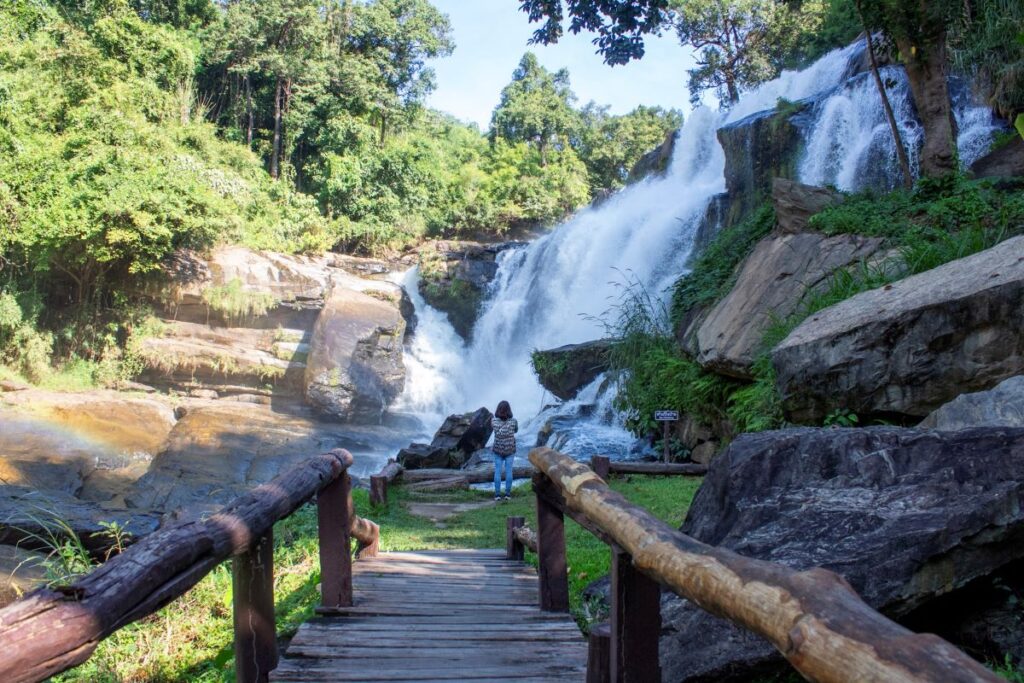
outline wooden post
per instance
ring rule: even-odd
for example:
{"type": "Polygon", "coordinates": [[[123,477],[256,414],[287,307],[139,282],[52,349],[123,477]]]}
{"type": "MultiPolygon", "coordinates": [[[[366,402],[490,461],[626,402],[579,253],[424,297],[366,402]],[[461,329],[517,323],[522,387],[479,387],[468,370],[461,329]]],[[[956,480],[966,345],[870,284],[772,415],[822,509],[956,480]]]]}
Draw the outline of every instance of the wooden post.
{"type": "Polygon", "coordinates": [[[506,557],[510,560],[521,561],[524,559],[525,551],[524,547],[515,534],[516,529],[525,526],[525,517],[517,516],[510,516],[506,518],[506,557]]]}
{"type": "Polygon", "coordinates": [[[646,576],[634,567],[631,556],[613,544],[611,568],[611,654],[612,680],[616,683],[659,683],[661,679],[658,648],[661,626],[660,601],[661,592],[659,584],[646,576]]]}
{"type": "Polygon", "coordinates": [[[387,505],[387,487],[388,481],[386,476],[376,475],[370,476],[370,504],[374,506],[387,505]]]}
{"type": "Polygon", "coordinates": [[[609,480],[610,472],[610,458],[607,456],[596,455],[591,457],[591,467],[596,474],[602,479],[607,482],[609,480]]]}
{"type": "Polygon", "coordinates": [[[602,622],[591,627],[588,640],[588,657],[586,679],[586,683],[611,683],[611,628],[609,622],[602,622]]]}
{"type": "Polygon", "coordinates": [[[542,496],[537,496],[538,544],[539,600],[540,610],[552,612],[569,612],[569,597],[564,526],[564,515],[562,511],[548,502],[542,496]]]}
{"type": "Polygon", "coordinates": [[[317,497],[318,517],[319,549],[321,572],[321,604],[325,607],[349,607],[353,605],[350,530],[352,520],[350,516],[351,478],[346,471],[333,482],[321,490],[317,497]]]}
{"type": "Polygon", "coordinates": [[[269,674],[278,664],[278,652],[274,608],[273,559],[273,535],[270,529],[248,551],[232,559],[232,591],[236,680],[240,683],[266,683],[269,679],[269,674]]]}
{"type": "Polygon", "coordinates": [[[665,421],[663,424],[663,443],[664,453],[663,460],[666,464],[670,462],[669,435],[669,422],[665,421]]]}

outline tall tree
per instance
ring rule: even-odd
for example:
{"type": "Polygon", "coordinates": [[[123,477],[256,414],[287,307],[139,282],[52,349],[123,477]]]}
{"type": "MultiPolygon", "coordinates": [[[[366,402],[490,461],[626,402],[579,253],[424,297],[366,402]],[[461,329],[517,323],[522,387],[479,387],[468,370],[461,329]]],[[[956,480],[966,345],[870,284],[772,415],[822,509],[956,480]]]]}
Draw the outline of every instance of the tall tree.
{"type": "Polygon", "coordinates": [[[502,91],[499,103],[491,117],[491,139],[500,138],[513,143],[522,142],[535,146],[541,153],[542,164],[546,165],[548,151],[551,146],[565,144],[580,121],[572,106],[576,98],[570,87],[568,70],[562,69],[553,73],[543,67],[532,52],[527,52],[522,58],[509,83],[502,91]]]}

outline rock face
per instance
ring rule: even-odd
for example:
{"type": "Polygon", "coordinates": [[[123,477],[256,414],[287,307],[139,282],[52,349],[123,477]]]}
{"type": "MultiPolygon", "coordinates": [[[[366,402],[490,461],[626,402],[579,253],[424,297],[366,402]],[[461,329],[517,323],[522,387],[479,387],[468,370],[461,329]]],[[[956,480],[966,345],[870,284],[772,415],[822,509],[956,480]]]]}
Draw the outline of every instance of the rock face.
{"type": "Polygon", "coordinates": [[[661,145],[643,155],[634,165],[629,174],[628,183],[636,182],[652,175],[664,174],[667,169],[673,153],[677,131],[669,131],[661,145]]]}
{"type": "Polygon", "coordinates": [[[725,177],[729,204],[725,226],[736,225],[771,193],[773,178],[796,178],[796,167],[802,150],[803,142],[800,129],[802,119],[798,109],[761,112],[717,129],[717,137],[725,153],[725,177]]]}
{"type": "Polygon", "coordinates": [[[764,332],[774,319],[783,319],[796,311],[803,297],[809,290],[826,286],[830,276],[837,270],[869,258],[879,251],[881,240],[850,235],[827,236],[808,232],[796,234],[775,234],[761,240],[740,267],[736,282],[732,289],[705,317],[696,334],[698,363],[716,372],[740,378],[750,378],[752,365],[759,351],[764,332]]]}
{"type": "Polygon", "coordinates": [[[401,289],[392,283],[372,279],[387,271],[386,264],[347,257],[304,257],[232,247],[217,249],[206,258],[190,252],[180,252],[170,269],[170,283],[157,298],[163,303],[163,324],[159,334],[143,340],[140,353],[147,366],[142,378],[152,384],[197,397],[263,396],[299,402],[305,399],[305,383],[314,327],[330,300],[344,292],[369,295],[400,310],[401,289]]]}
{"type": "Polygon", "coordinates": [[[598,340],[581,344],[568,345],[548,350],[534,352],[533,357],[534,370],[542,386],[560,399],[569,400],[575,397],[581,389],[591,383],[602,373],[608,369],[608,353],[612,342],[608,340],[598,340]]]}
{"type": "Polygon", "coordinates": [[[974,162],[970,168],[970,173],[977,178],[1019,177],[1024,176],[1024,139],[1017,135],[1012,141],[974,162]]]}
{"type": "Polygon", "coordinates": [[[405,370],[402,357],[405,322],[397,307],[397,301],[386,301],[361,292],[335,287],[319,317],[312,337],[305,375],[305,395],[308,402],[321,414],[337,420],[379,425],[388,406],[403,390],[405,379],[405,370]]]}
{"type": "Polygon", "coordinates": [[[974,255],[878,289],[860,294],[813,315],[793,331],[772,353],[779,387],[788,419],[798,422],[820,420],[839,407],[864,415],[922,417],[962,393],[987,389],[1007,378],[1024,373],[1024,261],[1024,237],[1017,237],[974,255]]]}
{"type": "Polygon", "coordinates": [[[422,247],[419,251],[420,278],[418,289],[427,303],[445,313],[456,332],[465,340],[470,340],[485,295],[498,270],[497,255],[503,251],[521,245],[515,242],[488,244],[475,242],[439,241],[422,247]]]}
{"type": "Polygon", "coordinates": [[[167,403],[158,400],[130,398],[112,391],[67,393],[27,390],[0,398],[0,475],[4,483],[29,487],[43,493],[54,492],[96,502],[109,502],[125,491],[130,484],[144,473],[151,458],[159,451],[175,423],[173,411],[167,403]]]}
{"type": "MultiPolygon", "coordinates": [[[[800,430],[741,435],[712,465],[681,530],[704,542],[728,548],[746,556],[777,562],[800,570],[821,565],[844,576],[869,605],[896,619],[910,618],[937,596],[950,594],[1024,556],[1024,509],[1018,504],[1024,494],[1024,430],[988,429],[947,432],[885,428],[800,430]]],[[[782,660],[771,645],[673,595],[663,598],[662,676],[668,681],[745,681],[778,668],[782,660]]]]}
{"type": "Polygon", "coordinates": [[[963,394],[929,414],[917,427],[922,428],[930,428],[942,430],[958,430],[984,426],[989,427],[1017,427],[1024,428],[1024,375],[1005,380],[990,391],[963,394]]]}
{"type": "Polygon", "coordinates": [[[395,437],[385,428],[356,427],[315,421],[303,416],[272,411],[265,406],[219,401],[189,409],[169,435],[166,448],[154,459],[147,473],[133,485],[125,497],[129,506],[167,512],[180,508],[190,515],[196,515],[225,504],[245,490],[269,480],[289,467],[311,456],[336,448],[345,448],[355,451],[368,451],[393,445],[395,437]]]}
{"type": "Polygon", "coordinates": [[[781,178],[775,178],[772,182],[772,202],[774,206],[779,231],[785,234],[794,234],[806,231],[809,226],[808,222],[810,217],[843,201],[844,197],[841,193],[824,188],[808,185],[781,178]]]}

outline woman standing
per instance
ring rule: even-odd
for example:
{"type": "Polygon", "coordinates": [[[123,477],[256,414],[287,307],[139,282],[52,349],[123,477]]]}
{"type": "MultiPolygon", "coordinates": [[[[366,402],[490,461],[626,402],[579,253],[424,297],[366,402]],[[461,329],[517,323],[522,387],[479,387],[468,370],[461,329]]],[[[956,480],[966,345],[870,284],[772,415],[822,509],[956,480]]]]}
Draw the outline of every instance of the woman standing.
{"type": "Polygon", "coordinates": [[[494,442],[492,447],[495,467],[494,482],[495,501],[501,500],[500,489],[501,482],[504,471],[505,483],[504,500],[510,500],[513,477],[513,464],[516,447],[515,434],[518,430],[518,424],[512,413],[509,403],[503,400],[498,405],[492,419],[492,426],[494,434],[494,442]]]}

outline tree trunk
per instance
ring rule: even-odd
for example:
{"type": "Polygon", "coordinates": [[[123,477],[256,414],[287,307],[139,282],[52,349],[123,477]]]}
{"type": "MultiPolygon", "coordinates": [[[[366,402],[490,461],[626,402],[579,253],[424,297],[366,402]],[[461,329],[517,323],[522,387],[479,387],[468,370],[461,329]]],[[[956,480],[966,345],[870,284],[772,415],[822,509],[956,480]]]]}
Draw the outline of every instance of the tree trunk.
{"type": "Polygon", "coordinates": [[[917,113],[923,128],[924,140],[920,158],[921,175],[925,177],[939,177],[955,172],[958,168],[956,141],[957,131],[948,85],[948,65],[945,30],[930,38],[926,45],[916,45],[907,38],[896,38],[896,43],[903,60],[917,113]]]}
{"type": "MultiPolygon", "coordinates": [[[[710,546],[679,532],[609,488],[589,467],[549,448],[535,448],[528,456],[542,474],[537,475],[564,496],[565,506],[585,518],[632,557],[636,569],[704,609],[766,638],[806,679],[823,683],[845,683],[849,681],[885,681],[889,683],[934,682],[997,682],[1002,680],[947,642],[933,635],[915,634],[868,607],[842,577],[819,567],[800,572],[781,565],[745,557],[726,549],[710,546]]],[[[543,497],[538,490],[538,518],[543,497]]],[[[542,519],[539,533],[545,533],[542,519]]]]}
{"type": "Polygon", "coordinates": [[[871,32],[864,17],[860,0],[855,5],[865,30],[866,44],[871,72],[881,99],[888,124],[892,135],[897,156],[903,177],[904,187],[909,190],[913,187],[913,177],[908,158],[889,99],[879,72],[871,32]]]}
{"type": "Polygon", "coordinates": [[[254,122],[254,115],[252,98],[251,79],[250,75],[246,74],[245,78],[246,100],[247,123],[246,138],[247,147],[252,148],[254,122]]]}
{"type": "Polygon", "coordinates": [[[274,125],[270,174],[275,179],[279,178],[281,146],[282,109],[283,86],[282,81],[279,77],[276,82],[274,106],[274,125]]]}

